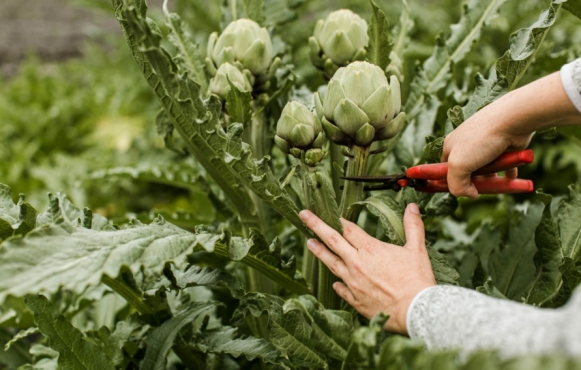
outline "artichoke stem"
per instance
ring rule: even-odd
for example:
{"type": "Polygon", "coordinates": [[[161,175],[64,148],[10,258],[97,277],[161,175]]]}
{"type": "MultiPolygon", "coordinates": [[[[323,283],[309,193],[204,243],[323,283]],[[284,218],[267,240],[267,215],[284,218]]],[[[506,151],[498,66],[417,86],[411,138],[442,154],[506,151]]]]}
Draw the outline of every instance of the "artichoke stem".
{"type": "MultiPolygon", "coordinates": [[[[270,152],[270,144],[271,139],[268,135],[268,128],[264,113],[255,116],[251,121],[250,127],[246,131],[250,131],[249,144],[253,147],[255,159],[261,159],[265,154],[270,152]]],[[[268,213],[269,209],[261,198],[252,192],[251,197],[254,202],[260,224],[259,229],[269,242],[274,238],[274,231],[269,222],[270,215],[268,213]]],[[[248,266],[248,274],[249,287],[251,291],[273,294],[276,290],[276,285],[259,272],[248,266]]],[[[265,327],[258,325],[259,330],[261,335],[264,335],[265,327]]],[[[257,107],[253,107],[255,112],[257,107]]]]}
{"type": "MultiPolygon", "coordinates": [[[[342,169],[344,164],[345,159],[341,152],[341,146],[334,143],[330,143],[330,149],[331,159],[332,163],[336,163],[342,169]]],[[[331,166],[333,186],[337,199],[340,199],[342,194],[341,183],[341,178],[342,174],[337,171],[333,166],[331,166]]]]}
{"type": "MultiPolygon", "coordinates": [[[[303,275],[312,288],[313,293],[325,308],[330,309],[339,309],[341,304],[341,298],[337,295],[332,286],[338,279],[322,262],[318,261],[311,251],[307,247],[305,242],[303,258],[303,275]]],[[[301,155],[301,172],[303,181],[305,201],[305,207],[317,214],[317,205],[312,203],[312,192],[322,191],[316,187],[312,188],[313,184],[309,184],[308,177],[312,174],[317,171],[316,167],[310,167],[305,164],[305,157],[304,152],[301,155]]],[[[323,221],[330,222],[327,220],[323,219],[323,221]]]]}
{"type": "MultiPolygon", "coordinates": [[[[318,280],[318,265],[317,260],[312,252],[308,249],[305,239],[304,246],[302,272],[305,279],[311,286],[313,291],[313,295],[317,296],[318,280]]],[[[304,150],[301,154],[300,163],[300,171],[303,182],[304,208],[313,211],[313,208],[311,202],[311,190],[307,180],[308,172],[315,169],[305,165],[305,153],[304,150]]]]}
{"type": "MultiPolygon", "coordinates": [[[[340,207],[341,216],[352,222],[356,222],[354,214],[349,214],[348,209],[352,204],[363,200],[364,191],[363,190],[364,185],[365,184],[351,181],[345,181],[340,207]]],[[[351,145],[350,152],[352,157],[348,158],[348,162],[346,172],[346,176],[365,176],[367,164],[370,153],[370,147],[364,147],[356,145],[351,145]]]]}

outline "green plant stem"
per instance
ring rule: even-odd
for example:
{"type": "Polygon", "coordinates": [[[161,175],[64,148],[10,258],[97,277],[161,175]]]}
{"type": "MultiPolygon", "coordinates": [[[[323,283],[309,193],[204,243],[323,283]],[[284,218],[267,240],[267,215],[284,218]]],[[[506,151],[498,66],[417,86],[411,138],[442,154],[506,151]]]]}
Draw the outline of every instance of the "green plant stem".
{"type": "Polygon", "coordinates": [[[205,362],[201,361],[197,356],[194,356],[187,346],[182,343],[178,343],[172,347],[173,352],[181,359],[183,364],[185,365],[187,369],[201,369],[205,367],[205,362]]]}
{"type": "Polygon", "coordinates": [[[331,172],[332,176],[333,186],[337,199],[340,199],[342,194],[341,183],[343,181],[341,178],[341,174],[334,168],[333,163],[336,163],[339,167],[343,168],[345,158],[341,152],[341,146],[334,143],[330,143],[330,151],[332,164],[331,168],[331,172]]]}
{"type": "Polygon", "coordinates": [[[142,297],[137,294],[132,288],[122,282],[118,280],[114,279],[107,275],[103,275],[101,279],[102,282],[109,287],[118,294],[120,295],[137,310],[140,314],[147,315],[151,315],[154,313],[150,306],[143,301],[142,297]]]}
{"type": "MultiPolygon", "coordinates": [[[[301,162],[305,195],[307,207],[320,217],[326,223],[338,231],[342,233],[342,227],[340,222],[336,199],[333,194],[332,182],[325,171],[324,175],[320,170],[306,166],[302,157],[301,162]]],[[[341,299],[335,292],[332,286],[338,280],[330,270],[322,262],[312,263],[307,259],[307,265],[309,276],[313,281],[314,293],[318,300],[328,309],[340,309],[341,299]]],[[[312,254],[305,245],[305,251],[304,258],[309,258],[312,254]]],[[[313,255],[313,260],[316,260],[313,255]]]]}
{"type": "Polygon", "coordinates": [[[232,19],[233,21],[238,19],[237,8],[237,0],[231,0],[230,5],[231,5],[232,19]]]}
{"type": "MultiPolygon", "coordinates": [[[[319,262],[317,298],[327,309],[340,309],[341,301],[332,287],[333,283],[339,280],[323,263],[319,262]]],[[[343,193],[341,199],[340,212],[341,216],[350,221],[355,222],[357,217],[357,213],[349,213],[349,206],[354,203],[363,200],[363,184],[354,182],[345,182],[343,193]]],[[[348,163],[346,172],[346,176],[362,176],[366,175],[367,162],[369,157],[370,148],[353,145],[350,149],[351,157],[348,158],[348,163]]],[[[340,225],[336,225],[335,228],[340,228],[340,225]]],[[[337,231],[342,232],[342,230],[337,231]]]]}
{"type": "MultiPolygon", "coordinates": [[[[317,260],[312,252],[308,248],[306,244],[306,239],[305,237],[304,244],[302,272],[305,279],[313,289],[313,294],[317,297],[318,277],[318,265],[317,260]]],[[[309,210],[313,211],[313,207],[311,203],[311,190],[307,180],[308,173],[313,170],[304,163],[304,153],[303,153],[300,160],[300,171],[303,182],[304,207],[309,210]]]]}
{"type": "MultiPolygon", "coordinates": [[[[250,126],[250,143],[253,148],[253,152],[256,159],[260,159],[269,154],[271,149],[269,133],[264,113],[260,113],[252,118],[250,126]]],[[[251,197],[255,205],[259,222],[259,230],[264,235],[267,240],[271,240],[276,236],[270,222],[269,208],[261,198],[253,192],[251,197]]],[[[259,272],[253,269],[249,268],[248,272],[249,286],[250,290],[260,292],[272,294],[275,292],[276,288],[274,283],[259,272]]]]}
{"type": "MultiPolygon", "coordinates": [[[[352,222],[356,222],[353,216],[349,214],[348,209],[352,204],[363,200],[364,191],[363,190],[364,184],[359,182],[350,181],[346,181],[344,187],[340,205],[340,212],[342,217],[352,222]]],[[[351,157],[348,158],[348,163],[346,172],[346,176],[365,176],[367,164],[369,157],[370,148],[353,145],[350,149],[351,157]]]]}

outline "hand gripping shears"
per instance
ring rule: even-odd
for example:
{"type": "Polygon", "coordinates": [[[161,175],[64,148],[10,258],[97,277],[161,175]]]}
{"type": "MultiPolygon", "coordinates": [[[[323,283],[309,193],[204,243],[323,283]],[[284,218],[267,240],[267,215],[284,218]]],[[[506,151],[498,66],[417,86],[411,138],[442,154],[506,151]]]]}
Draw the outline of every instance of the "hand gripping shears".
{"type": "MultiPolygon", "coordinates": [[[[408,168],[404,174],[398,174],[383,176],[361,176],[341,177],[346,180],[367,183],[377,183],[377,185],[364,186],[364,190],[390,190],[398,191],[405,187],[411,187],[418,191],[432,193],[449,192],[447,180],[448,168],[448,162],[432,164],[424,164],[408,168]]],[[[526,164],[532,163],[534,159],[534,152],[530,149],[520,151],[504,153],[492,162],[476,171],[472,175],[471,180],[480,194],[507,194],[532,192],[534,188],[533,182],[529,180],[500,177],[495,174],[526,164]]]]}

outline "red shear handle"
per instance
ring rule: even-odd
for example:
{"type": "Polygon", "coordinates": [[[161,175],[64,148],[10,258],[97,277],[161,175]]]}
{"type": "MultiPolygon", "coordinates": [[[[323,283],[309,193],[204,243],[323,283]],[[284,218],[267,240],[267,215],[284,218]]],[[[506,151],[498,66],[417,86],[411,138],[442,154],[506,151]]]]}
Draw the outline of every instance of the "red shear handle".
{"type": "MultiPolygon", "coordinates": [[[[500,172],[507,170],[526,164],[532,163],[534,159],[534,152],[530,149],[520,151],[505,153],[499,156],[496,160],[474,172],[473,175],[482,175],[500,172]]],[[[448,167],[447,161],[443,163],[421,165],[409,168],[406,172],[406,177],[414,179],[437,180],[447,179],[448,167]]]]}
{"type": "MultiPolygon", "coordinates": [[[[526,193],[532,192],[534,188],[533,182],[529,180],[519,179],[511,179],[504,177],[482,177],[480,178],[471,178],[472,182],[480,194],[503,194],[526,193]]],[[[449,192],[448,185],[446,180],[430,180],[425,188],[415,188],[419,191],[432,193],[445,192],[449,192]]]]}

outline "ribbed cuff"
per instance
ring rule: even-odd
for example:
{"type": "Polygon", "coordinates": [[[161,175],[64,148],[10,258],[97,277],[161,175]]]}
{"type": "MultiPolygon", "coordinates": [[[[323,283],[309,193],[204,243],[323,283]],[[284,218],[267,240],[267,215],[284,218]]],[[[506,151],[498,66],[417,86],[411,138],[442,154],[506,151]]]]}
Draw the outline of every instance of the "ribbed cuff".
{"type": "Polygon", "coordinates": [[[581,114],[581,93],[578,89],[573,77],[574,69],[574,64],[579,61],[574,61],[563,66],[560,71],[561,79],[564,88],[568,96],[572,103],[581,114]]]}
{"type": "Polygon", "coordinates": [[[429,287],[425,288],[418,293],[411,302],[408,308],[406,315],[406,326],[408,334],[410,338],[415,338],[416,334],[412,332],[411,318],[411,314],[415,305],[419,300],[424,293],[433,288],[438,287],[436,286],[431,286],[433,287],[429,287]]]}

